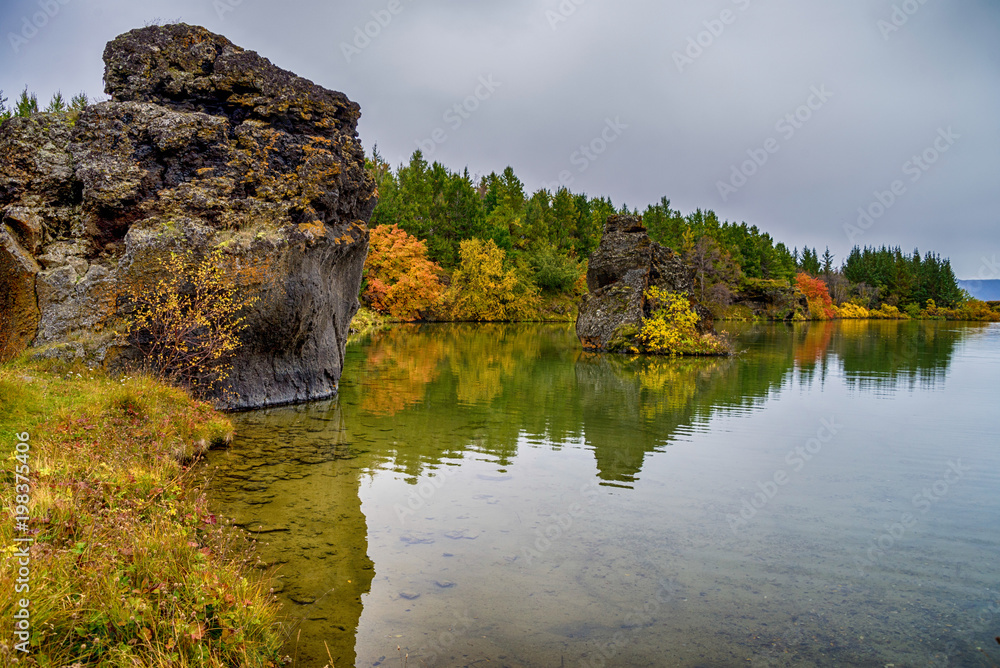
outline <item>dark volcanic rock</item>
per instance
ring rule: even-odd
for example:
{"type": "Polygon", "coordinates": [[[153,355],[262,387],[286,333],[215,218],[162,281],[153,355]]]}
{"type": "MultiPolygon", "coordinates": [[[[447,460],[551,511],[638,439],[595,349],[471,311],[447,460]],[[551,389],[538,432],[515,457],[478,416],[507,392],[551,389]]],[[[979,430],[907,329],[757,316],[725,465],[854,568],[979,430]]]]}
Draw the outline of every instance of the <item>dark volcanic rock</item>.
{"type": "MultiPolygon", "coordinates": [[[[651,240],[639,216],[611,215],[607,220],[600,245],[589,260],[587,279],[589,294],[584,296],[579,308],[576,330],[584,349],[607,350],[613,347],[612,342],[628,332],[637,333],[645,317],[650,315],[644,295],[649,287],[657,287],[670,292],[692,293],[693,288],[693,273],[676,252],[651,240]]],[[[704,328],[711,329],[710,316],[706,310],[696,306],[704,328]]]]}
{"type": "Polygon", "coordinates": [[[189,250],[198,258],[221,248],[232,267],[262,269],[233,275],[248,290],[262,290],[264,298],[249,317],[241,351],[233,366],[230,389],[239,396],[229,407],[246,408],[332,396],[339,380],[349,324],[358,307],[357,296],[368,243],[367,222],[376,203],[374,183],[364,169],[364,157],[356,129],[360,108],[343,95],[313,84],[200,27],[176,24],[132,30],[109,43],[105,51],[106,89],[113,99],[70,114],[42,114],[9,120],[0,127],[0,315],[0,342],[13,339],[15,346],[58,346],[110,367],[132,354],[109,334],[116,322],[116,298],[132,280],[156,278],[161,260],[172,251],[189,250]]]}
{"type": "Polygon", "coordinates": [[[730,312],[745,318],[773,320],[800,320],[809,318],[808,300],[804,294],[782,281],[752,279],[743,281],[734,297],[733,305],[728,308],[730,312]]]}
{"type": "Polygon", "coordinates": [[[354,134],[360,113],[360,107],[341,93],[328,90],[271,64],[267,59],[234,45],[227,39],[204,29],[183,24],[133,30],[109,42],[104,52],[106,92],[119,101],[152,102],[185,111],[199,111],[215,116],[226,116],[234,126],[248,120],[257,120],[294,134],[328,135],[332,132],[354,134]]]}

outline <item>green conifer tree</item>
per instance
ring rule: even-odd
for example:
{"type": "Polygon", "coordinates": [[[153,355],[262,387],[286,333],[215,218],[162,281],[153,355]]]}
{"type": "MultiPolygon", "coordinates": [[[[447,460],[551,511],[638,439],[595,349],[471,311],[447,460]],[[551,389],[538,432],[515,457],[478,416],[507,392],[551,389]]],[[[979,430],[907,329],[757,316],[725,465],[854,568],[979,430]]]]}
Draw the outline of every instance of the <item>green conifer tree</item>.
{"type": "Polygon", "coordinates": [[[58,113],[67,111],[68,108],[60,91],[57,91],[52,98],[45,110],[46,113],[58,113]]]}
{"type": "Polygon", "coordinates": [[[33,92],[29,94],[26,86],[20,95],[14,111],[14,115],[20,117],[29,117],[33,114],[39,112],[37,98],[33,92]]]}

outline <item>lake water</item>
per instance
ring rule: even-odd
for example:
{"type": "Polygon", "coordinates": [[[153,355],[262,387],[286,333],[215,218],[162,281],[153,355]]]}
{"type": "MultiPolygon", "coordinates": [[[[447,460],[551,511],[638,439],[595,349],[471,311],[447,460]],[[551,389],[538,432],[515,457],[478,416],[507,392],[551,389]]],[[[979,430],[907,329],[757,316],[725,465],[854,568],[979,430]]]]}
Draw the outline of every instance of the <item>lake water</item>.
{"type": "Polygon", "coordinates": [[[990,666],[1000,660],[1000,440],[997,435],[1000,364],[1000,326],[937,322],[850,322],[727,326],[744,352],[734,359],[643,359],[582,353],[569,325],[437,325],[402,327],[349,347],[340,394],[334,401],[242,414],[233,447],[210,454],[215,509],[257,534],[263,559],[273,566],[290,630],[287,651],[302,666],[417,666],[990,666]]]}

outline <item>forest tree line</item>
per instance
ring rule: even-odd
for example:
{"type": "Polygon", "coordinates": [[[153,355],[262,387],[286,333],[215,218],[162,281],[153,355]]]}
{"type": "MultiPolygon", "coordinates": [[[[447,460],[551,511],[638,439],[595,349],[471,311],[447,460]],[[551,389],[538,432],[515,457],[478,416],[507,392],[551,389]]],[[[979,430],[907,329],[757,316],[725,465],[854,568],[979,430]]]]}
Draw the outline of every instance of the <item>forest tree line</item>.
{"type": "MultiPolygon", "coordinates": [[[[713,211],[698,209],[684,216],[665,197],[641,210],[615,206],[609,197],[593,197],[566,189],[528,191],[511,167],[473,179],[467,168],[458,173],[437,162],[428,163],[418,149],[408,162],[393,169],[379,154],[376,146],[365,164],[377,183],[379,202],[370,221],[374,234],[361,297],[376,310],[403,320],[426,318],[465,320],[570,319],[575,302],[585,290],[586,262],[599,244],[606,218],[613,213],[641,215],[652,239],[681,253],[696,274],[695,298],[722,317],[749,284],[826,291],[833,308],[815,310],[813,316],[900,312],[912,317],[948,314],[976,301],[961,289],[948,261],[933,253],[905,252],[898,247],[854,248],[838,267],[828,249],[821,255],[816,248],[789,248],[752,224],[721,221],[713,211]],[[823,289],[801,277],[820,279],[823,289]]],[[[11,106],[0,89],[0,121],[45,112],[80,113],[90,102],[82,91],[67,102],[59,91],[41,111],[36,95],[25,87],[11,106]]],[[[982,316],[982,306],[973,309],[982,316]]]]}
{"type": "Polygon", "coordinates": [[[437,162],[428,163],[419,150],[394,170],[374,148],[366,163],[377,183],[379,202],[372,217],[373,242],[363,295],[376,309],[406,320],[428,315],[443,319],[510,319],[525,316],[557,297],[577,298],[585,288],[586,261],[599,244],[607,215],[620,214],[641,215],[652,239],[681,253],[695,272],[695,297],[718,313],[739,299],[740,292],[752,283],[827,292],[832,306],[816,310],[812,317],[867,317],[869,311],[902,317],[940,316],[974,300],[960,289],[948,258],[893,248],[855,247],[839,266],[828,248],[822,254],[807,246],[800,250],[775,240],[757,226],[720,220],[713,211],[698,209],[686,215],[672,208],[666,196],[642,210],[616,207],[609,197],[592,197],[563,188],[554,192],[542,188],[529,194],[511,167],[473,179],[467,168],[460,173],[437,162]],[[455,303],[464,290],[488,290],[503,285],[509,294],[477,295],[496,304],[492,316],[499,316],[505,297],[521,305],[505,317],[491,317],[488,307],[479,311],[456,308],[455,303]],[[398,307],[381,299],[419,255],[423,274],[418,281],[411,276],[405,291],[411,298],[398,307]],[[494,277],[482,276],[474,287],[468,281],[488,254],[494,277]],[[406,251],[409,263],[393,263],[391,256],[406,251]],[[427,291],[436,276],[441,289],[427,291]],[[818,279],[820,283],[804,283],[798,277],[818,279]],[[394,241],[387,245],[384,238],[392,234],[394,241]]]}
{"type": "Polygon", "coordinates": [[[0,122],[13,117],[28,117],[41,111],[45,113],[55,113],[75,111],[79,112],[89,105],[89,100],[86,94],[82,92],[73,96],[67,101],[59,90],[55,93],[44,110],[40,109],[36,94],[31,92],[25,87],[12,106],[8,107],[8,98],[4,96],[4,91],[0,88],[0,122]]]}

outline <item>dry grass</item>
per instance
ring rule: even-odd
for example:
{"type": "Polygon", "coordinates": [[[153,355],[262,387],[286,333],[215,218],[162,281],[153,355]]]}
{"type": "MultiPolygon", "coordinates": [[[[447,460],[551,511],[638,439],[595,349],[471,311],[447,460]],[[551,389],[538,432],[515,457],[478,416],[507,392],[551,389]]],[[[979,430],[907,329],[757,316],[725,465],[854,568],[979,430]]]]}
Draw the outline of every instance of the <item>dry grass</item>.
{"type": "Polygon", "coordinates": [[[27,657],[10,646],[10,634],[0,642],[0,664],[32,666],[273,666],[279,663],[280,631],[276,624],[277,606],[265,582],[255,574],[252,552],[244,539],[207,512],[203,493],[186,466],[210,445],[225,443],[232,438],[232,424],[209,405],[192,399],[184,392],[147,377],[112,379],[101,373],[56,362],[16,362],[0,367],[0,452],[4,460],[1,499],[8,517],[14,515],[14,483],[16,433],[30,433],[30,518],[28,534],[19,530],[9,521],[0,523],[0,542],[4,547],[0,587],[5,592],[0,613],[7,620],[13,619],[15,576],[14,537],[31,536],[35,542],[31,549],[30,600],[31,652],[27,657]]]}

